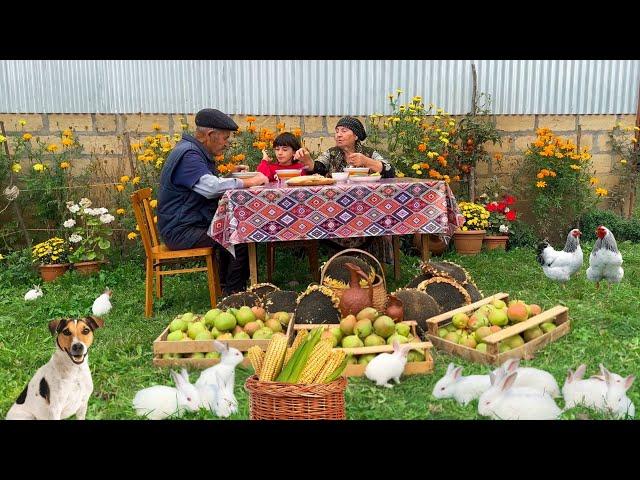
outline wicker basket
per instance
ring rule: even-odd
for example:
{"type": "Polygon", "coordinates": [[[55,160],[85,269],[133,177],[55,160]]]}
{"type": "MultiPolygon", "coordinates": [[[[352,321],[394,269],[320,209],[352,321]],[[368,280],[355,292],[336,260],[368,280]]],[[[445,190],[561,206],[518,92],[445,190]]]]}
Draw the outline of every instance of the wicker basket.
{"type": "MultiPolygon", "coordinates": [[[[321,275],[320,284],[324,286],[324,281],[325,273],[327,268],[333,260],[342,255],[350,253],[357,253],[367,256],[373,260],[378,267],[380,273],[376,272],[375,279],[372,286],[368,285],[361,288],[366,289],[373,288],[373,307],[380,311],[384,311],[386,305],[387,299],[386,279],[385,278],[384,270],[379,262],[374,256],[367,252],[359,249],[346,249],[339,252],[329,259],[322,268],[321,275]]],[[[344,292],[348,287],[344,288],[332,287],[326,287],[331,289],[340,301],[344,292]]]]}
{"type": "Polygon", "coordinates": [[[342,376],[332,382],[324,384],[291,384],[287,383],[259,381],[257,376],[253,375],[245,381],[245,390],[249,392],[250,410],[250,420],[346,420],[345,395],[347,380],[342,376]]]}

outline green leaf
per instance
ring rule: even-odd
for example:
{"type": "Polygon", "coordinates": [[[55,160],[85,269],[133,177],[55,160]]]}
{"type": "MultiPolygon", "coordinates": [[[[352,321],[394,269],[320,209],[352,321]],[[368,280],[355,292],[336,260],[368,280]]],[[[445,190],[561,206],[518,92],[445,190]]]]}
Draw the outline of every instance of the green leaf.
{"type": "Polygon", "coordinates": [[[109,240],[105,239],[99,239],[98,244],[99,248],[103,250],[109,249],[111,245],[109,240]]]}
{"type": "Polygon", "coordinates": [[[97,256],[95,252],[92,251],[87,253],[86,258],[88,260],[94,260],[96,257],[97,256]]]}

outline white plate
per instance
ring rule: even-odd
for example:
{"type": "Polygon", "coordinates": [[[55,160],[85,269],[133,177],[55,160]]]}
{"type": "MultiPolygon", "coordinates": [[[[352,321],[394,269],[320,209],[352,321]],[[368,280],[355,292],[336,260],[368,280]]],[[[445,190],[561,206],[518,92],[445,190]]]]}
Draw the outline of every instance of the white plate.
{"type": "Polygon", "coordinates": [[[241,172],[234,172],[231,174],[233,178],[241,178],[239,179],[246,178],[250,178],[255,176],[258,172],[239,171],[241,172]]]}
{"type": "Polygon", "coordinates": [[[380,181],[381,177],[381,175],[370,175],[372,176],[366,175],[368,176],[350,176],[348,179],[349,182],[358,182],[362,183],[371,182],[376,182],[380,181]]]}
{"type": "Polygon", "coordinates": [[[368,174],[370,168],[366,167],[346,167],[342,170],[345,172],[348,172],[352,174],[357,173],[364,173],[368,174]]]}

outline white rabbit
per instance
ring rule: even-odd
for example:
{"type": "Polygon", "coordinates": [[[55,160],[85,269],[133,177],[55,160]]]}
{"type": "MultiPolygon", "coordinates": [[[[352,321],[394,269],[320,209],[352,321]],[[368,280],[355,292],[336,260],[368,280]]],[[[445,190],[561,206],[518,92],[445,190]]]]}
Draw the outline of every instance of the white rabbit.
{"type": "Polygon", "coordinates": [[[157,385],[138,391],[135,396],[132,403],[137,414],[155,420],[160,419],[164,419],[172,415],[181,415],[185,410],[192,411],[197,411],[201,405],[201,398],[199,393],[195,386],[191,384],[185,378],[171,370],[171,375],[176,385],[176,388],[167,386],[157,385]]]}
{"type": "Polygon", "coordinates": [[[608,388],[605,398],[605,407],[615,416],[620,419],[626,417],[635,418],[635,409],[634,405],[625,393],[633,383],[635,376],[631,375],[627,376],[622,383],[618,382],[616,377],[623,378],[616,374],[612,374],[601,365],[601,370],[604,370],[605,379],[608,388]]]}
{"type": "MultiPolygon", "coordinates": [[[[218,400],[218,384],[210,385],[202,384],[199,386],[195,386],[199,396],[200,402],[200,408],[206,409],[212,412],[216,411],[215,410],[216,404],[218,400]]],[[[186,383],[190,383],[189,375],[186,369],[182,368],[179,375],[184,379],[186,383]]]]}
{"type": "Polygon", "coordinates": [[[34,285],[34,288],[30,290],[25,294],[24,299],[26,301],[31,301],[43,296],[43,293],[40,286],[38,285],[34,285]]]}
{"type": "Polygon", "coordinates": [[[400,383],[400,378],[407,362],[407,354],[414,347],[409,343],[400,345],[397,341],[393,341],[393,353],[382,353],[378,355],[369,362],[365,369],[365,376],[370,380],[374,381],[379,386],[384,386],[392,389],[393,385],[388,383],[392,378],[396,383],[400,383]]]}
{"type": "Polygon", "coordinates": [[[205,385],[216,385],[218,388],[218,393],[216,401],[217,408],[216,415],[225,417],[237,412],[237,402],[234,394],[235,378],[235,370],[238,364],[242,362],[244,358],[241,352],[233,347],[229,348],[227,344],[214,340],[214,347],[221,355],[219,363],[204,370],[194,385],[199,388],[205,385]]]}
{"type": "Polygon", "coordinates": [[[581,405],[601,411],[606,411],[605,400],[608,387],[607,383],[597,378],[582,379],[586,370],[586,364],[581,364],[574,373],[571,369],[568,371],[566,379],[562,389],[562,394],[565,401],[565,410],[581,405]]]}
{"type": "Polygon", "coordinates": [[[494,419],[515,420],[545,420],[556,419],[562,412],[550,395],[527,387],[512,388],[519,373],[515,372],[498,379],[492,372],[491,377],[495,380],[490,388],[480,396],[478,406],[478,413],[483,416],[489,416],[494,419]]]}
{"type": "Polygon", "coordinates": [[[554,377],[550,373],[543,370],[529,367],[519,367],[520,359],[508,359],[497,369],[492,373],[497,374],[500,369],[506,374],[517,371],[518,375],[514,387],[529,387],[538,390],[543,393],[547,393],[555,398],[560,397],[560,389],[554,377]]]}
{"type": "Polygon", "coordinates": [[[439,399],[452,397],[461,405],[466,405],[471,401],[478,398],[480,395],[490,388],[491,384],[489,375],[471,375],[464,377],[461,376],[463,367],[456,367],[452,362],[448,366],[446,374],[439,380],[434,387],[432,394],[434,397],[439,399]]]}

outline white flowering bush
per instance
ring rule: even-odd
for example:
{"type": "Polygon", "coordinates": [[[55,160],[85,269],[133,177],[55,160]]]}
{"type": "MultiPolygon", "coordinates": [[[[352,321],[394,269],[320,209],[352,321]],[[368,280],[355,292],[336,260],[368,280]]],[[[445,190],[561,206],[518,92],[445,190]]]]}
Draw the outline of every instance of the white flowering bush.
{"type": "Polygon", "coordinates": [[[92,204],[91,199],[83,198],[77,203],[71,201],[67,202],[66,206],[71,215],[62,224],[68,232],[68,240],[72,250],[68,260],[75,262],[104,260],[111,245],[109,238],[113,232],[109,224],[114,221],[115,217],[109,213],[108,209],[103,207],[97,208],[91,208],[92,204]]]}

